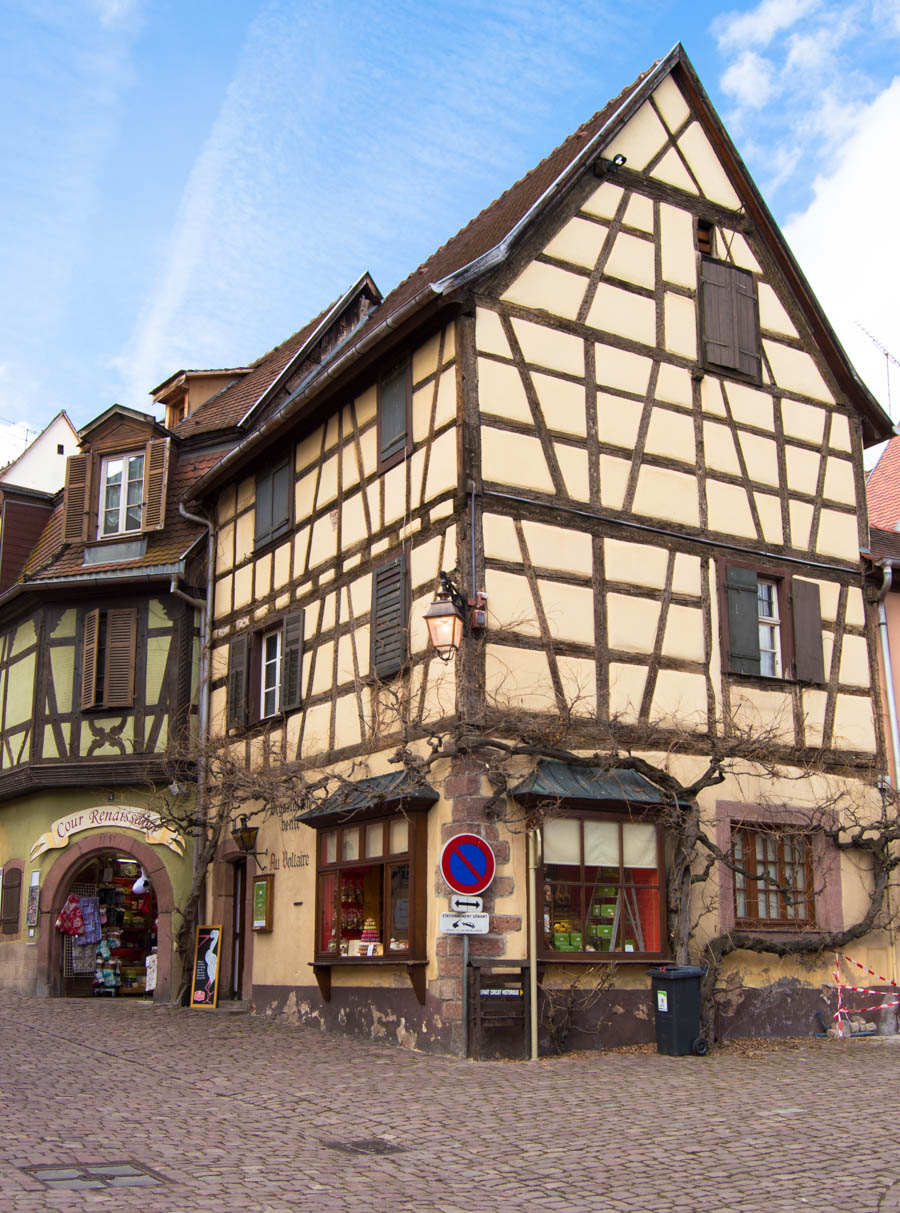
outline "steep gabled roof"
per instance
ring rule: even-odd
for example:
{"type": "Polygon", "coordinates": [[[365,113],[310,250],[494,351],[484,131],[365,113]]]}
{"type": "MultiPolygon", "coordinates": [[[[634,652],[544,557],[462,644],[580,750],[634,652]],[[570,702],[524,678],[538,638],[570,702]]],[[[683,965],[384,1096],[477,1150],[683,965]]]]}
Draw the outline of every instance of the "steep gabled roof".
{"type": "Polygon", "coordinates": [[[288,402],[245,439],[194,487],[198,498],[246,465],[257,451],[278,435],[318,392],[395,329],[439,297],[448,298],[507,257],[524,231],[553,204],[574,178],[597,159],[637,109],[668,74],[675,74],[740,196],[804,312],[809,326],[841,388],[861,417],[868,442],[881,441],[891,433],[891,421],[857,375],[706,94],[682,46],[678,44],[572,134],[560,146],[486,208],[399,284],[371,314],[337,359],[324,363],[316,379],[303,385],[288,402]]]}

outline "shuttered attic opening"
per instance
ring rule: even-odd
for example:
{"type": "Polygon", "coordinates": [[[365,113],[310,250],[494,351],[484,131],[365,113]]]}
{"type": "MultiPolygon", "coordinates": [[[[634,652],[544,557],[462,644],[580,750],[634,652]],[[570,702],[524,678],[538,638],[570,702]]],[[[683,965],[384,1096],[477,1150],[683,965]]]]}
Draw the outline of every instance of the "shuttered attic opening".
{"type": "Polygon", "coordinates": [[[374,675],[379,678],[386,678],[398,672],[405,665],[407,654],[407,581],[405,556],[401,556],[375,569],[373,575],[373,593],[371,623],[372,649],[372,667],[374,675]]]}
{"type": "Polygon", "coordinates": [[[760,378],[760,343],[758,305],[755,282],[752,274],[737,267],[701,256],[701,326],[704,363],[708,366],[734,370],[758,382],[760,378]]]}

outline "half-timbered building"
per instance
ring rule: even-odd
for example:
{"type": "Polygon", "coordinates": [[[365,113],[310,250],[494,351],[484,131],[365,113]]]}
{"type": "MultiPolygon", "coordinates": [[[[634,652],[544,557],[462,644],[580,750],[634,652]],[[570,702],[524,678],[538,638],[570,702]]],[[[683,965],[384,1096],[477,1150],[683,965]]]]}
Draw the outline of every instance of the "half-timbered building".
{"type": "MultiPolygon", "coordinates": [[[[785,934],[841,929],[865,901],[866,877],[826,841],[821,805],[871,797],[883,739],[873,692],[874,649],[859,555],[867,537],[861,450],[889,433],[890,422],[853,370],[680,47],[675,48],[382,299],[366,277],[284,353],[284,375],[254,401],[240,383],[197,411],[246,428],[236,445],[192,491],[216,519],[210,727],[253,763],[303,768],[312,792],[297,818],[260,817],[258,906],[221,864],[210,906],[227,934],[256,912],[255,931],[239,962],[256,1009],[428,1049],[464,1048],[462,942],[438,929],[448,896],[439,861],[447,839],[467,830],[491,842],[498,873],[485,897],[490,931],[469,940],[472,958],[530,962],[548,989],[575,979],[614,987],[593,1006],[608,1041],[649,1034],[646,964],[672,957],[666,914],[667,798],[645,771],[661,769],[688,787],[724,737],[765,738],[766,750],[699,794],[702,826],[737,867],[712,862],[693,890],[694,943],[734,928],[785,934]],[[448,663],[430,645],[424,617],[447,571],[471,625],[448,663]],[[529,740],[535,757],[507,770],[502,795],[479,752],[459,754],[466,736],[529,740]],[[582,761],[616,751],[643,758],[645,775],[582,761]],[[477,593],[486,593],[486,618],[470,612],[477,593]]],[[[722,971],[730,993],[721,1021],[735,1031],[811,1030],[829,968],[735,952],[722,971]]],[[[878,968],[890,939],[875,932],[861,950],[878,968]]]]}

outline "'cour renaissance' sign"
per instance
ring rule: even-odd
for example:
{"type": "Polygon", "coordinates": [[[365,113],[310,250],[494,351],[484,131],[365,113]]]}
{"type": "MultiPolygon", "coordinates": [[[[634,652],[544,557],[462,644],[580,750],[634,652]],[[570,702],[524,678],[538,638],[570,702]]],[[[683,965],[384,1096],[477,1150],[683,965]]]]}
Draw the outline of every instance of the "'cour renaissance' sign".
{"type": "Polygon", "coordinates": [[[51,825],[49,831],[40,836],[32,846],[30,854],[31,862],[48,850],[65,847],[72,836],[83,831],[96,828],[111,828],[124,829],[143,834],[147,843],[165,846],[182,856],[184,849],[184,842],[178,834],[163,824],[158,814],[142,809],[119,806],[103,806],[74,812],[56,820],[51,825]]]}

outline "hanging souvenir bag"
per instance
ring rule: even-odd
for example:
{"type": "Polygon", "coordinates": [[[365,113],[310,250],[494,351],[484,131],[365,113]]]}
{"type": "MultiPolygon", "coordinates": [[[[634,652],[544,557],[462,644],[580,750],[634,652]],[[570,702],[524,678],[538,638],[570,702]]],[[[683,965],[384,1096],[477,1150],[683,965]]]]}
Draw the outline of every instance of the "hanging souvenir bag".
{"type": "Polygon", "coordinates": [[[84,921],[78,897],[74,894],[70,894],[60,912],[55,924],[56,929],[67,935],[78,935],[84,932],[84,921]]]}

